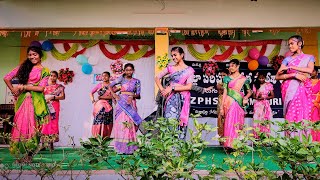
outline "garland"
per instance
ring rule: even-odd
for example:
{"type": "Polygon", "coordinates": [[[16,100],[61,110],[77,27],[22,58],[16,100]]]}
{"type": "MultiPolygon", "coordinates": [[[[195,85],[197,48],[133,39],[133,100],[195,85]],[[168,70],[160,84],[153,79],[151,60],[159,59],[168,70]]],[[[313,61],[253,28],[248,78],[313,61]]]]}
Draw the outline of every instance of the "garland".
{"type": "Polygon", "coordinates": [[[276,45],[275,47],[268,57],[269,60],[273,59],[275,56],[279,55],[281,47],[280,45],[276,45]]]}
{"type": "Polygon", "coordinates": [[[44,61],[47,59],[47,52],[43,50],[42,51],[43,56],[42,56],[41,60],[44,61]]]}
{"type": "MultiPolygon", "coordinates": [[[[257,46],[248,46],[244,49],[240,46],[229,46],[226,50],[225,46],[221,45],[213,45],[211,49],[208,44],[203,44],[204,48],[206,52],[205,53],[201,53],[194,49],[193,44],[188,44],[187,47],[189,52],[192,56],[198,60],[205,61],[211,59],[213,59],[217,61],[223,61],[227,59],[238,59],[243,60],[249,61],[253,60],[248,56],[248,52],[253,48],[257,46]],[[238,54],[232,54],[235,49],[237,50],[238,54]],[[221,54],[216,54],[219,47],[221,54]]],[[[281,47],[281,45],[277,44],[267,58],[271,59],[275,56],[279,54],[281,47]]],[[[260,52],[260,56],[263,56],[265,53],[267,48],[267,44],[264,43],[261,48],[260,52]]]]}
{"type": "MultiPolygon", "coordinates": [[[[71,56],[70,59],[72,57],[76,58],[78,55],[83,54],[86,50],[86,48],[81,49],[83,50],[78,51],[71,56]]],[[[70,50],[71,47],[70,46],[68,43],[63,43],[64,50],[66,51],[70,50]]]]}
{"type": "Polygon", "coordinates": [[[61,61],[65,61],[69,59],[71,56],[72,58],[72,55],[76,53],[79,46],[77,43],[74,43],[70,49],[64,53],[60,53],[54,46],[53,49],[51,51],[52,56],[56,59],[61,61]]]}
{"type": "Polygon", "coordinates": [[[187,47],[190,54],[197,59],[203,61],[209,60],[211,58],[216,54],[218,47],[219,46],[213,45],[212,48],[210,50],[204,53],[200,53],[195,50],[192,44],[188,44],[187,47]]]}
{"type": "MultiPolygon", "coordinates": [[[[147,53],[148,49],[148,45],[144,45],[143,47],[134,53],[132,54],[128,53],[123,56],[122,58],[123,58],[129,61],[133,61],[141,58],[147,53]]],[[[115,47],[117,51],[117,52],[121,51],[122,48],[121,45],[115,45],[115,47]]],[[[135,50],[137,50],[136,47],[135,50]]]]}
{"type": "Polygon", "coordinates": [[[110,59],[115,60],[122,58],[129,50],[130,49],[130,45],[125,45],[121,50],[116,53],[112,53],[107,50],[103,42],[102,44],[100,41],[99,45],[100,49],[105,56],[110,59]]]}
{"type": "Polygon", "coordinates": [[[241,60],[246,58],[248,55],[249,50],[253,47],[249,46],[244,49],[246,50],[242,50],[241,46],[240,48],[238,47],[237,46],[237,50],[239,54],[235,54],[230,56],[229,59],[237,59],[241,60]],[[241,48],[241,50],[239,49],[241,48]]]}
{"type": "Polygon", "coordinates": [[[86,43],[81,43],[81,46],[84,48],[90,48],[94,46],[99,43],[100,40],[90,40],[86,43]]]}

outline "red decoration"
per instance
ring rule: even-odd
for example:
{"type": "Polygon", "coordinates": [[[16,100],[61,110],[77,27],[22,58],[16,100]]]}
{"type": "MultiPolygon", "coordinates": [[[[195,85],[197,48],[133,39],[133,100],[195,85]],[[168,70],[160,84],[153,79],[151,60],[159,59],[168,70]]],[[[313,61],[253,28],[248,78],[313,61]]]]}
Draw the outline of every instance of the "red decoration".
{"type": "Polygon", "coordinates": [[[272,67],[276,70],[278,70],[279,69],[281,65],[283,60],[284,60],[285,57],[280,55],[278,56],[276,56],[272,58],[272,67]]]}
{"type": "Polygon", "coordinates": [[[65,68],[67,69],[60,69],[58,75],[59,73],[58,79],[59,81],[64,83],[64,85],[68,85],[67,84],[72,82],[73,81],[74,73],[73,71],[69,70],[69,68],[65,68]]]}
{"type": "Polygon", "coordinates": [[[203,68],[203,72],[208,76],[215,75],[216,71],[218,70],[218,66],[215,62],[211,61],[208,61],[210,62],[204,64],[203,68]]]}

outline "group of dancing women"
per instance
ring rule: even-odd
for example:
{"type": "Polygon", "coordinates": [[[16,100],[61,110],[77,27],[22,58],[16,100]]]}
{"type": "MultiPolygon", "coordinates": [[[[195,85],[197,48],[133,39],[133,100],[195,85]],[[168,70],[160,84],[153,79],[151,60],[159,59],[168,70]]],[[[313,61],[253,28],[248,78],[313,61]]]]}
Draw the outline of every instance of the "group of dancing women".
{"type": "MultiPolygon", "coordinates": [[[[59,118],[60,106],[59,101],[65,99],[64,86],[57,83],[58,72],[50,71],[41,65],[42,52],[40,47],[28,47],[27,54],[28,58],[4,77],[5,82],[16,99],[15,107],[14,125],[11,132],[10,153],[20,155],[18,162],[31,162],[33,156],[39,149],[39,144],[47,144],[53,151],[53,143],[59,141],[59,118]],[[12,78],[17,78],[20,83],[14,87],[11,82],[12,78]]],[[[110,72],[102,72],[102,82],[92,89],[90,96],[93,106],[93,116],[92,137],[100,136],[114,139],[114,149],[120,154],[133,154],[137,147],[128,143],[137,141],[137,132],[143,120],[139,115],[136,104],[136,100],[140,99],[141,85],[140,80],[132,77],[135,69],[133,64],[129,63],[124,65],[124,74],[113,81],[109,82],[110,72]],[[95,92],[99,96],[94,96],[95,92]]],[[[266,75],[260,72],[254,82],[250,84],[249,80],[239,72],[240,62],[236,59],[231,59],[228,68],[220,72],[221,80],[216,87],[219,93],[218,104],[218,134],[226,139],[221,145],[228,149],[233,149],[233,140],[238,137],[237,132],[244,126],[245,110],[248,106],[248,100],[251,96],[255,99],[253,120],[263,122],[253,124],[254,127],[258,127],[261,133],[270,134],[270,125],[264,122],[272,120],[272,110],[268,101],[274,97],[272,84],[266,81],[266,75]]],[[[284,59],[276,75],[276,80],[282,80],[281,90],[284,108],[284,119],[290,123],[295,122],[301,122],[305,120],[315,122],[319,121],[320,105],[320,99],[318,95],[320,90],[320,83],[317,77],[318,73],[314,66],[314,56],[302,53],[303,41],[301,36],[296,35],[289,38],[288,43],[292,55],[284,59]]],[[[194,71],[192,67],[186,65],[184,61],[184,50],[180,47],[171,48],[171,54],[173,63],[169,65],[155,77],[155,82],[159,89],[158,96],[163,100],[158,107],[162,110],[161,117],[176,119],[179,123],[179,138],[185,139],[186,135],[190,112],[190,91],[205,92],[211,88],[204,88],[193,85],[194,71]],[[166,83],[162,82],[166,76],[166,83]]],[[[314,141],[320,141],[320,132],[313,129],[311,133],[314,141]]],[[[254,133],[256,138],[259,138],[259,133],[254,133]]]]}

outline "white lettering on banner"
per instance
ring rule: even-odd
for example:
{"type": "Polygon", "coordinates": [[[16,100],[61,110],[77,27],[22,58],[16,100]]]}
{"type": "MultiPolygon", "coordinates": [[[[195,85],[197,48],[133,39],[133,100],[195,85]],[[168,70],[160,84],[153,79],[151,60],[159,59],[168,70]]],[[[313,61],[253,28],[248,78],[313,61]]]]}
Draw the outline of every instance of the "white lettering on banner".
{"type": "Polygon", "coordinates": [[[201,76],[200,75],[196,75],[194,76],[193,85],[198,85],[198,83],[197,83],[200,79],[201,81],[201,76]]]}
{"type": "Polygon", "coordinates": [[[216,105],[218,104],[218,97],[191,97],[191,105],[216,105]]]}
{"type": "Polygon", "coordinates": [[[200,103],[204,102],[204,98],[202,97],[198,97],[197,105],[198,104],[202,104],[200,103]]]}
{"type": "Polygon", "coordinates": [[[211,101],[212,103],[211,98],[205,98],[205,104],[207,105],[211,105],[211,101]]]}
{"type": "Polygon", "coordinates": [[[204,110],[191,109],[195,112],[195,113],[200,115],[201,116],[206,116],[210,115],[217,114],[217,111],[213,109],[209,110],[210,111],[204,110]]]}
{"type": "MultiPolygon", "coordinates": [[[[282,99],[280,98],[274,98],[269,100],[270,105],[277,105],[281,106],[282,104],[282,99]]],[[[253,105],[255,100],[256,99],[250,98],[249,99],[249,105],[253,105]]]]}
{"type": "Polygon", "coordinates": [[[193,68],[194,67],[197,67],[202,68],[202,64],[200,63],[192,63],[193,68]]]}

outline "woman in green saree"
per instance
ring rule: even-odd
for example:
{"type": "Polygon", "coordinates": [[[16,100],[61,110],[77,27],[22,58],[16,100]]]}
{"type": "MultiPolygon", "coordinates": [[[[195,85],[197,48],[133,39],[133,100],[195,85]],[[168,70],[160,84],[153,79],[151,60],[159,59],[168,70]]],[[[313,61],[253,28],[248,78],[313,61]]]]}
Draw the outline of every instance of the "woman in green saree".
{"type": "Polygon", "coordinates": [[[40,125],[44,123],[48,122],[48,116],[49,114],[47,106],[43,93],[44,88],[48,82],[48,78],[50,74],[49,70],[41,65],[41,61],[42,53],[41,48],[32,46],[27,49],[28,58],[19,66],[14,69],[4,77],[4,81],[17,100],[15,106],[15,115],[13,128],[11,134],[10,153],[20,158],[16,161],[19,162],[28,163],[32,161],[32,157],[37,149],[38,148],[39,140],[40,125]],[[16,86],[12,86],[11,80],[16,77],[20,84],[16,86]]]}

